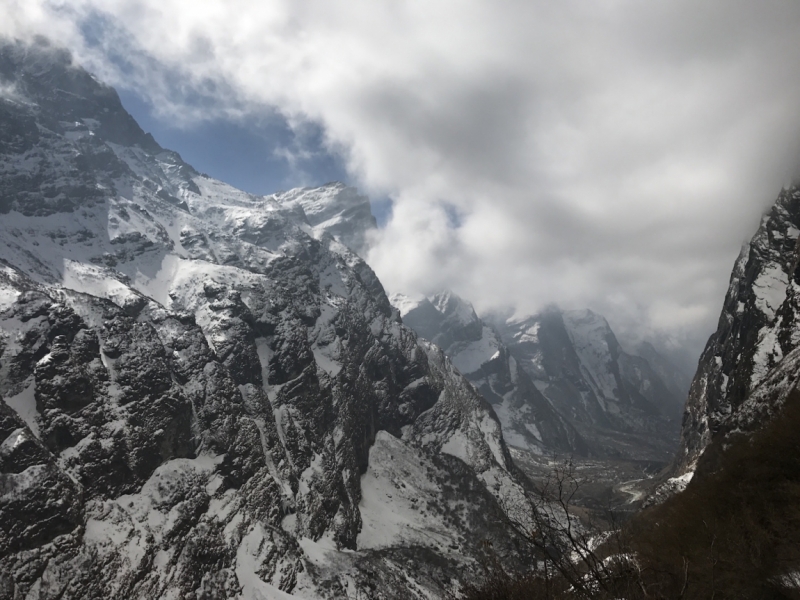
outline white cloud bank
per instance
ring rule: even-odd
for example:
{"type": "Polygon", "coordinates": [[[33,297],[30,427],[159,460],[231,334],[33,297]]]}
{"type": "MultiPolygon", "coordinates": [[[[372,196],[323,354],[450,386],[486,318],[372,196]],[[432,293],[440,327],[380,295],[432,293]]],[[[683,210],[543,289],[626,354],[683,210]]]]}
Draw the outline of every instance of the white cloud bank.
{"type": "Polygon", "coordinates": [[[483,308],[509,303],[529,312],[548,302],[598,308],[620,329],[667,333],[695,344],[714,328],[732,263],[742,242],[754,232],[759,216],[796,171],[800,138],[800,3],[783,0],[601,0],[590,2],[579,0],[343,0],[189,1],[175,0],[6,0],[0,8],[0,31],[17,36],[38,31],[68,45],[102,77],[147,94],[167,118],[188,121],[213,114],[243,117],[275,107],[294,124],[315,121],[324,128],[331,151],[343,153],[352,176],[369,192],[392,195],[395,210],[369,258],[389,289],[415,292],[451,286],[483,308]],[[86,31],[100,40],[93,48],[83,43],[86,31]],[[107,58],[129,62],[123,73],[107,58]]]}

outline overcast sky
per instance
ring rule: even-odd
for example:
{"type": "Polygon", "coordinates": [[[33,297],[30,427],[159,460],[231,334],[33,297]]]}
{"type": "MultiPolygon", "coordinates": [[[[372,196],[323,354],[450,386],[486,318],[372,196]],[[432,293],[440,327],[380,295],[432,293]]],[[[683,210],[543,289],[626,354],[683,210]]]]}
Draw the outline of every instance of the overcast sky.
{"type": "Polygon", "coordinates": [[[17,36],[42,33],[69,46],[89,68],[121,90],[126,104],[163,145],[176,149],[200,169],[256,192],[341,177],[381,200],[378,212],[386,222],[368,258],[389,291],[426,292],[451,286],[482,309],[509,304],[526,313],[554,301],[565,307],[591,307],[603,313],[623,335],[667,336],[695,352],[715,327],[732,265],[742,243],[754,233],[760,217],[800,165],[800,3],[793,0],[523,0],[262,0],[258,1],[108,0],[4,0],[0,7],[0,31],[17,36]]]}

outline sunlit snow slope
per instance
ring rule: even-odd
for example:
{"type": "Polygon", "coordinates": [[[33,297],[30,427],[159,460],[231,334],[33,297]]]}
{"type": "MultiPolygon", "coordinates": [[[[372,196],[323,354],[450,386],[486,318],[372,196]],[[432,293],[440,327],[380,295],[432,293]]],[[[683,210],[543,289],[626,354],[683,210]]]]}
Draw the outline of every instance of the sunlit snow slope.
{"type": "Polygon", "coordinates": [[[33,48],[14,43],[0,45],[0,396],[0,597],[19,598],[307,598],[373,597],[420,598],[443,596],[470,575],[486,538],[509,564],[526,558],[518,537],[505,526],[504,509],[519,503],[522,482],[512,466],[495,413],[441,353],[401,324],[373,271],[345,244],[364,244],[359,232],[374,223],[365,198],[338,184],[258,198],[200,174],[144,133],[122,107],[115,92],[72,63],[68,54],[39,41],[33,48]]]}

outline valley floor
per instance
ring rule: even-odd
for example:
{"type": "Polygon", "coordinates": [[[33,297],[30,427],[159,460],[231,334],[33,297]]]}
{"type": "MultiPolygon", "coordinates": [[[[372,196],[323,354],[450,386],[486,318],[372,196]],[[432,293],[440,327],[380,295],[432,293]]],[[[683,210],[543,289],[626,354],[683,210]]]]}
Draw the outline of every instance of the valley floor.
{"type": "Polygon", "coordinates": [[[640,509],[642,502],[655,481],[656,475],[669,463],[659,461],[615,459],[597,459],[574,457],[562,455],[537,455],[525,449],[511,446],[510,449],[513,460],[519,467],[535,484],[540,485],[553,475],[554,470],[563,468],[571,463],[577,487],[571,501],[573,511],[583,520],[601,528],[607,528],[612,512],[615,519],[624,521],[640,509]]]}

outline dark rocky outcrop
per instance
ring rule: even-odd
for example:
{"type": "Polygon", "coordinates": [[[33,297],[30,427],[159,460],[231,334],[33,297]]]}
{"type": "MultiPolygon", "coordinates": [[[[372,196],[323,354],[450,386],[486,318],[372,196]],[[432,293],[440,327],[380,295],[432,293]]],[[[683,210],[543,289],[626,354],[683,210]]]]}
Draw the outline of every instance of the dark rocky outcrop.
{"type": "Polygon", "coordinates": [[[782,191],[775,204],[763,218],[760,227],[750,242],[744,246],[734,266],[717,330],[710,338],[700,359],[697,372],[693,380],[683,422],[681,448],[676,463],[675,475],[680,476],[692,471],[703,451],[713,438],[728,429],[732,423],[747,420],[750,413],[754,424],[762,420],[755,414],[780,401],[788,391],[786,378],[794,369],[790,354],[799,345],[796,323],[798,303],[797,241],[800,230],[800,187],[791,187],[782,191]]]}
{"type": "Polygon", "coordinates": [[[397,319],[377,277],[361,258],[331,236],[338,217],[366,219],[362,198],[338,184],[267,197],[253,196],[197,173],[175,153],[161,149],[124,111],[115,92],[72,63],[68,54],[43,42],[32,45],[0,43],[0,76],[11,93],[0,98],[0,392],[0,593],[8,598],[219,598],[296,593],[299,597],[370,593],[371,572],[388,575],[380,598],[413,598],[452,590],[483,551],[478,541],[492,536],[507,561],[524,560],[526,550],[515,533],[499,523],[526,483],[513,466],[494,412],[435,346],[422,342],[397,319]],[[337,200],[343,211],[312,211],[316,197],[337,200]],[[426,504],[390,490],[424,490],[426,504]],[[384,518],[402,514],[402,526],[384,518]]]}

